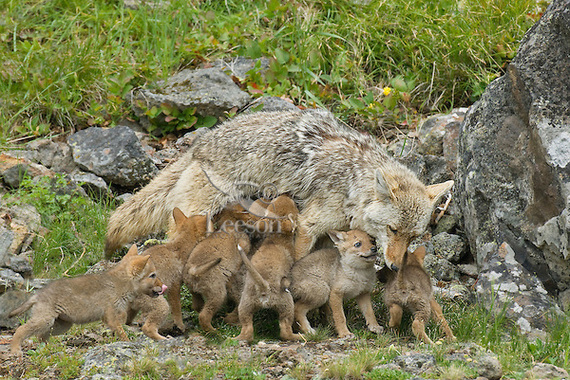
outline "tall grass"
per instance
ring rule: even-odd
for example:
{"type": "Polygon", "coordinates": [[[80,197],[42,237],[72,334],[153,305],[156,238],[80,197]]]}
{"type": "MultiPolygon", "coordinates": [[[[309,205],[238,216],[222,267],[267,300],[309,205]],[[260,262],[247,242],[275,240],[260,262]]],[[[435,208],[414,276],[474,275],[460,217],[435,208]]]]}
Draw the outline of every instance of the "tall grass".
{"type": "Polygon", "coordinates": [[[193,2],[173,0],[158,7],[125,8],[122,1],[36,0],[0,0],[0,56],[4,57],[0,70],[0,122],[3,126],[0,143],[13,140],[84,128],[90,125],[112,125],[124,116],[133,116],[124,98],[135,87],[147,85],[184,67],[193,67],[216,58],[240,55],[251,57],[267,56],[274,59],[265,82],[260,86],[265,94],[289,96],[299,104],[328,106],[346,117],[360,110],[341,106],[343,99],[363,96],[372,89],[392,84],[395,79],[404,78],[415,85],[406,98],[405,111],[428,110],[468,104],[479,96],[489,81],[501,73],[502,68],[515,53],[518,41],[535,20],[536,4],[535,0],[477,0],[428,2],[424,0],[373,0],[365,5],[346,0],[291,1],[287,2],[258,0],[246,2],[234,0],[193,2]]]}

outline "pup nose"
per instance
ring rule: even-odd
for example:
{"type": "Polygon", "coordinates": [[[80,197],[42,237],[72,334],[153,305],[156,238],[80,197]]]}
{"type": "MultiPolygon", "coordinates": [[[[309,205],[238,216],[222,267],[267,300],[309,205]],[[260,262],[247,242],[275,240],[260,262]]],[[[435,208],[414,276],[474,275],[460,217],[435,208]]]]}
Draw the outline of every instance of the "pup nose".
{"type": "Polygon", "coordinates": [[[393,271],[397,272],[399,268],[395,264],[391,264],[390,269],[393,271]]]}

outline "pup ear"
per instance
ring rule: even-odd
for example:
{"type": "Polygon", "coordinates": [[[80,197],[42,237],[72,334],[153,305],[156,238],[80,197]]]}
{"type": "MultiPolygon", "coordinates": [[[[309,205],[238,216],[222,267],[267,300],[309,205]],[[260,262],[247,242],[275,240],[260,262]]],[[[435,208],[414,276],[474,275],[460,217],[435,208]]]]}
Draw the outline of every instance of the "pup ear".
{"type": "Polygon", "coordinates": [[[379,169],[375,169],[375,190],[377,199],[385,198],[389,198],[394,199],[394,192],[398,189],[398,184],[393,177],[383,172],[379,169]]]}
{"type": "Polygon", "coordinates": [[[177,207],[175,207],[172,212],[173,214],[173,216],[176,226],[178,226],[184,222],[187,218],[185,214],[177,207]]]}
{"type": "Polygon", "coordinates": [[[209,213],[206,215],[196,215],[191,217],[194,223],[194,231],[196,235],[196,238],[204,237],[207,232],[213,232],[214,227],[209,213]]]}
{"type": "Polygon", "coordinates": [[[144,269],[148,262],[150,258],[150,255],[144,255],[146,256],[142,256],[134,257],[129,264],[128,271],[132,277],[135,277],[139,275],[144,269]]]}
{"type": "Polygon", "coordinates": [[[341,231],[333,230],[331,230],[327,232],[329,236],[335,245],[337,246],[345,241],[345,233],[341,231]]]}
{"type": "Polygon", "coordinates": [[[426,254],[426,250],[424,246],[419,246],[413,253],[413,254],[416,258],[421,266],[423,266],[424,259],[426,254]]]}
{"type": "Polygon", "coordinates": [[[138,249],[136,245],[137,244],[133,244],[129,249],[125,256],[123,257],[137,256],[138,254],[138,249]]]}

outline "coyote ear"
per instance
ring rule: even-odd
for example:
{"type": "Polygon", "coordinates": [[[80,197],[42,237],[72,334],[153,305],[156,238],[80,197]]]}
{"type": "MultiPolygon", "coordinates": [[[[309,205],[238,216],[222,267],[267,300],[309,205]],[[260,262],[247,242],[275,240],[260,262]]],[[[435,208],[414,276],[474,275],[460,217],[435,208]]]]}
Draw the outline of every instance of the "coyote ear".
{"type": "Polygon", "coordinates": [[[329,236],[335,245],[338,245],[342,243],[345,239],[344,232],[335,230],[331,230],[327,232],[329,236]]]}
{"type": "Polygon", "coordinates": [[[182,223],[187,219],[186,215],[177,207],[175,207],[172,212],[175,223],[178,226],[182,223]]]}
{"type": "Polygon", "coordinates": [[[129,269],[128,269],[131,276],[134,277],[138,276],[144,269],[150,258],[150,255],[144,255],[146,256],[141,256],[134,258],[133,259],[130,264],[129,269]]]}
{"type": "Polygon", "coordinates": [[[426,254],[426,250],[424,246],[419,246],[414,252],[413,254],[416,258],[418,260],[419,264],[423,266],[424,259],[426,254]]]}
{"type": "Polygon", "coordinates": [[[394,192],[398,187],[397,183],[391,176],[384,173],[379,169],[375,169],[375,189],[377,198],[389,198],[394,199],[394,192]]]}
{"type": "Polygon", "coordinates": [[[445,182],[437,184],[430,185],[426,187],[426,191],[431,201],[434,208],[440,203],[442,197],[450,191],[454,184],[454,180],[450,180],[445,182]]]}
{"type": "Polygon", "coordinates": [[[138,249],[136,245],[137,244],[133,244],[129,249],[127,253],[124,257],[131,256],[137,256],[138,254],[138,249]]]}

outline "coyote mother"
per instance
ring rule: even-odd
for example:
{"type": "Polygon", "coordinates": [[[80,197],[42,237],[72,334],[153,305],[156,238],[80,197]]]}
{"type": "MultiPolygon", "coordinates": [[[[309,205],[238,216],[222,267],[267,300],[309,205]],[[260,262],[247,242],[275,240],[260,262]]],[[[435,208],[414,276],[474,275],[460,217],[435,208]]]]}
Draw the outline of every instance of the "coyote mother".
{"type": "Polygon", "coordinates": [[[301,212],[298,221],[298,233],[295,245],[296,260],[307,254],[318,239],[330,230],[360,229],[375,237],[383,252],[388,267],[398,267],[410,241],[424,233],[434,209],[453,185],[453,181],[426,186],[407,168],[390,157],[374,138],[343,125],[327,110],[306,110],[301,112],[295,111],[262,112],[240,115],[201,135],[180,159],[163,170],[159,175],[116,210],[109,220],[105,254],[110,254],[131,240],[168,227],[174,207],[178,207],[187,215],[217,213],[231,202],[255,196],[261,186],[271,184],[279,194],[286,193],[298,200],[301,212]]]}

